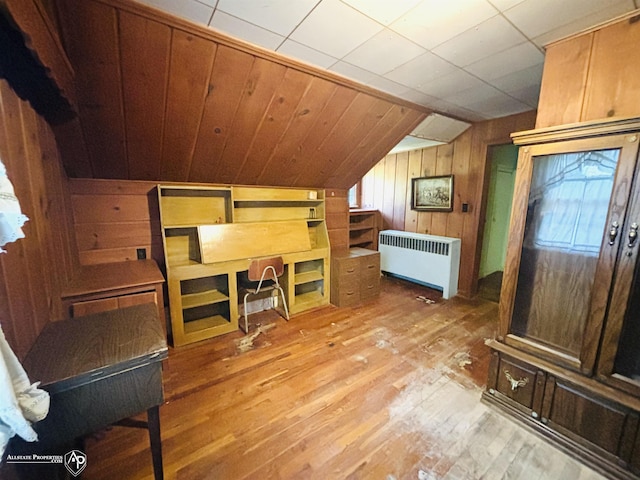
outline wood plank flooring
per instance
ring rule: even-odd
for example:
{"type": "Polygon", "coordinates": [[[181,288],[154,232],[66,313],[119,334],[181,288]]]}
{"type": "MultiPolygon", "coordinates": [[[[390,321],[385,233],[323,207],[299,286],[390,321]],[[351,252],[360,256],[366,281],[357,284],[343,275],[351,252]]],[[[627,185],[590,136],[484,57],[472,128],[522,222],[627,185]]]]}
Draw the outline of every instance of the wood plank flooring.
{"type": "MultiPolygon", "coordinates": [[[[483,342],[494,335],[498,304],[484,300],[441,299],[437,292],[399,280],[382,278],[382,293],[377,300],[357,308],[329,307],[293,317],[288,323],[272,311],[257,315],[261,329],[251,345],[242,345],[244,335],[240,332],[171,350],[164,371],[166,404],[161,407],[165,479],[396,479],[571,479],[594,480],[602,477],[479,401],[488,369],[488,351],[483,342]],[[419,296],[436,300],[434,304],[415,299],[419,296]]],[[[115,426],[100,438],[87,441],[88,466],[82,477],[86,479],[152,479],[151,460],[146,431],[115,426]]]]}

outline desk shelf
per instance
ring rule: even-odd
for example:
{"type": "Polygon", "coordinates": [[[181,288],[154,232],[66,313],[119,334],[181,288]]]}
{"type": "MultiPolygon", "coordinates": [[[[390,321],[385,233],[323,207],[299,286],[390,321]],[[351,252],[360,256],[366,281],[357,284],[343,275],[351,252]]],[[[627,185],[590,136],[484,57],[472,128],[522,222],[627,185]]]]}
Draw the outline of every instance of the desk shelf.
{"type": "Polygon", "coordinates": [[[210,304],[229,301],[229,296],[217,290],[206,291],[197,293],[182,295],[182,301],[183,309],[193,308],[210,304]]]}
{"type": "Polygon", "coordinates": [[[185,322],[184,331],[186,335],[200,335],[213,332],[221,327],[226,327],[229,323],[228,319],[221,315],[214,315],[216,316],[206,317],[196,320],[185,322]]]}

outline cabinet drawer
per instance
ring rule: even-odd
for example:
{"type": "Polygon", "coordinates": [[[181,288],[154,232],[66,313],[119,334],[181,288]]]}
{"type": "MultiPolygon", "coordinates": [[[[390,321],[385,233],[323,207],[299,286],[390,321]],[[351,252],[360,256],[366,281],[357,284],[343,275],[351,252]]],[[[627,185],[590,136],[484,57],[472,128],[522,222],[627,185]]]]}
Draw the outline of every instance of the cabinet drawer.
{"type": "Polygon", "coordinates": [[[352,306],[357,305],[360,301],[360,294],[359,289],[357,284],[342,288],[339,294],[338,301],[338,306],[352,306]]]}
{"type": "Polygon", "coordinates": [[[379,277],[375,277],[377,278],[369,281],[362,280],[360,287],[360,295],[362,300],[366,300],[378,296],[380,292],[380,286],[379,277]]]}
{"type": "Polygon", "coordinates": [[[376,272],[379,276],[380,270],[380,257],[379,253],[375,253],[377,254],[367,255],[361,257],[361,267],[363,274],[376,272]]]}
{"type": "Polygon", "coordinates": [[[545,373],[526,363],[508,356],[495,353],[490,373],[494,378],[489,381],[490,393],[509,403],[514,407],[538,419],[542,406],[542,400],[544,391],[545,373]]]}
{"type": "Polygon", "coordinates": [[[360,263],[358,258],[337,258],[334,263],[334,274],[341,278],[349,276],[355,276],[359,274],[359,269],[360,263]]]}

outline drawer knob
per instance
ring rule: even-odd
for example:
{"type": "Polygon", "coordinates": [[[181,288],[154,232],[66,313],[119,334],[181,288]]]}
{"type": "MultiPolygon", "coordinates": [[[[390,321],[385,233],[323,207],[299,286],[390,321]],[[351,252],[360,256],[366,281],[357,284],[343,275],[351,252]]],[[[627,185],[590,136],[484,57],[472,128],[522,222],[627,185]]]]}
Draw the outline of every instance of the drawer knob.
{"type": "Polygon", "coordinates": [[[511,386],[511,391],[515,391],[517,388],[522,387],[527,385],[529,380],[528,378],[514,379],[508,370],[505,370],[504,373],[511,386]]]}

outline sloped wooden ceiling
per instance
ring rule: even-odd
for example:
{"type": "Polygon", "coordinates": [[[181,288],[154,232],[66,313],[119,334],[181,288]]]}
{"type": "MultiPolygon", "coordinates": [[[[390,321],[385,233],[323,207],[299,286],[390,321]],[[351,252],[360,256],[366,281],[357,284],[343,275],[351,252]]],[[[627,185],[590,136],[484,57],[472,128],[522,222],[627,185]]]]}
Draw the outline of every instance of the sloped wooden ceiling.
{"type": "Polygon", "coordinates": [[[297,62],[170,16],[137,3],[121,0],[56,0],[65,47],[75,70],[80,122],[59,130],[63,160],[70,176],[117,179],[348,188],[356,182],[396,144],[431,112],[424,108],[357,84],[341,77],[297,62]]]}

